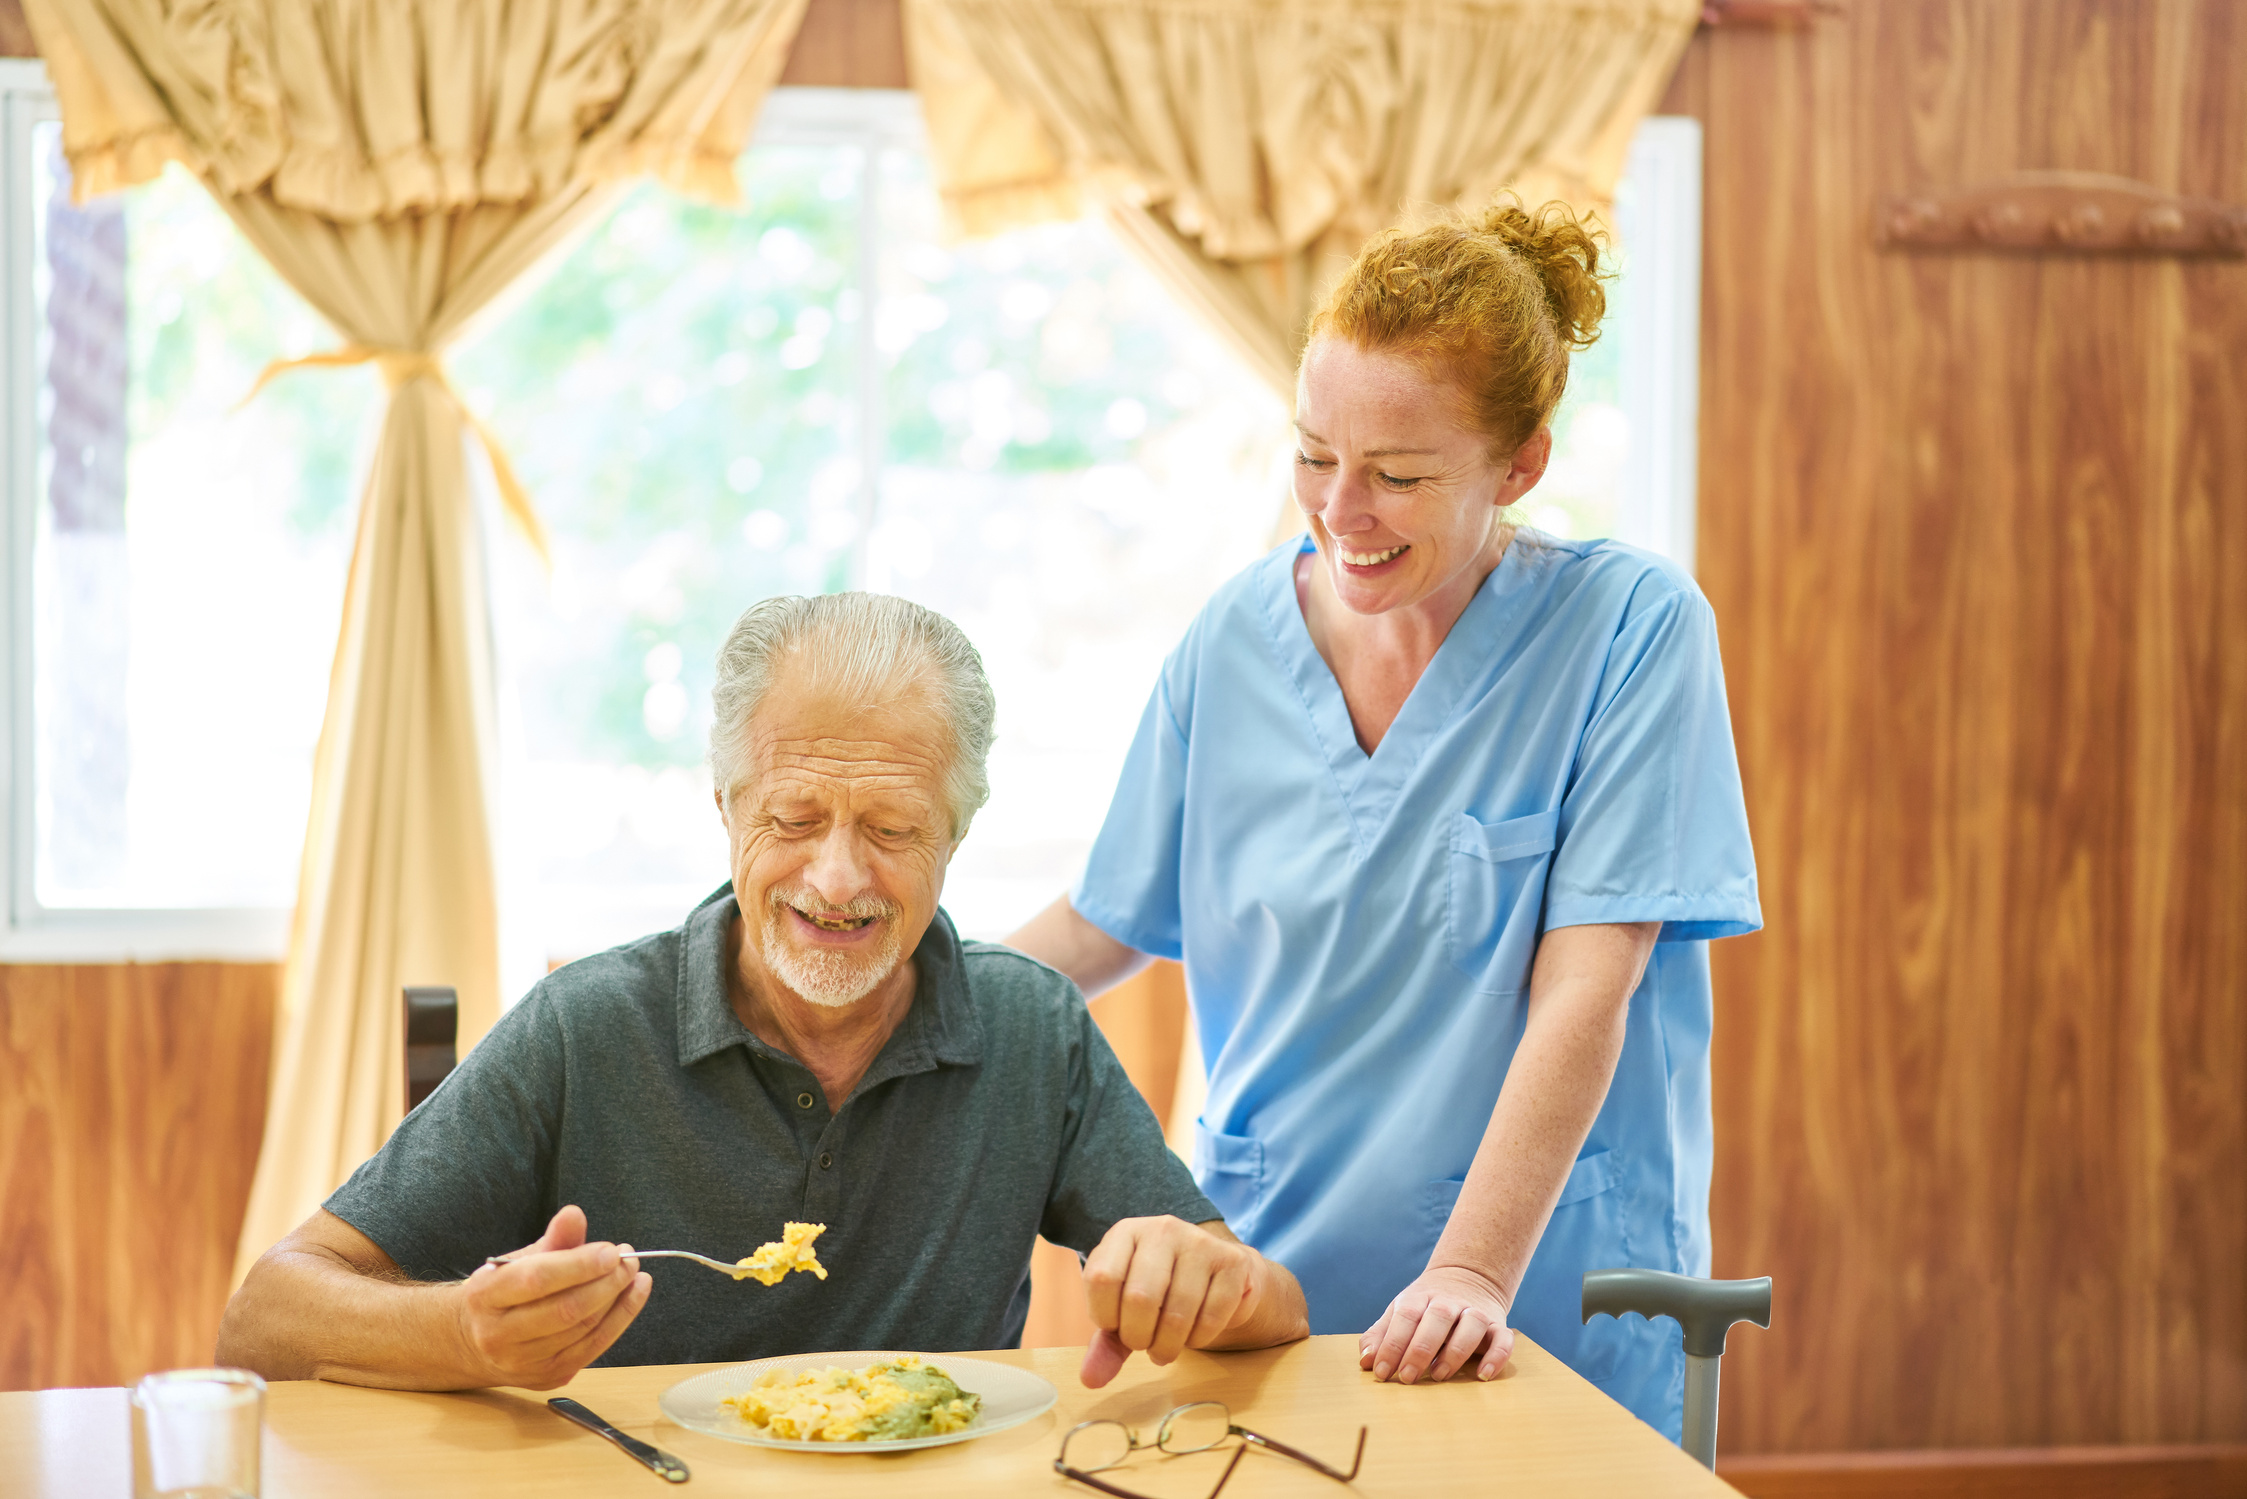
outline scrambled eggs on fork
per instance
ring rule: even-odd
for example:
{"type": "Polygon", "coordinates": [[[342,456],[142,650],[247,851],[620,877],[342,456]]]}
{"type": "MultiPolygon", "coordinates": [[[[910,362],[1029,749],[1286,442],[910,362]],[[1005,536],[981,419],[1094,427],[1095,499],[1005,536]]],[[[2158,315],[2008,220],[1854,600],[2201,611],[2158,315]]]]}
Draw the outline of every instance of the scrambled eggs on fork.
{"type": "Polygon", "coordinates": [[[733,1275],[736,1281],[751,1277],[768,1286],[776,1284],[792,1270],[808,1271],[824,1281],[829,1272],[818,1262],[812,1243],[824,1230],[825,1225],[787,1222],[781,1241],[764,1243],[753,1255],[737,1260],[733,1275]]]}

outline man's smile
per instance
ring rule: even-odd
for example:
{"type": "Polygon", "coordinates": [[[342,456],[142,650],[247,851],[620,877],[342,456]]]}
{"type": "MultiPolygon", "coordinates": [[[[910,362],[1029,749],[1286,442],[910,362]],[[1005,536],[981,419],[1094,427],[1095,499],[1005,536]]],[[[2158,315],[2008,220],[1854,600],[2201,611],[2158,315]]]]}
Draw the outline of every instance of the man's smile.
{"type": "Polygon", "coordinates": [[[862,917],[836,916],[810,913],[799,910],[795,913],[822,931],[835,932],[848,932],[860,930],[879,918],[871,916],[862,917]]]}
{"type": "Polygon", "coordinates": [[[777,914],[796,942],[812,948],[834,949],[854,947],[880,939],[880,928],[887,918],[897,915],[895,908],[873,896],[831,906],[801,889],[792,895],[775,894],[772,901],[777,914]]]}

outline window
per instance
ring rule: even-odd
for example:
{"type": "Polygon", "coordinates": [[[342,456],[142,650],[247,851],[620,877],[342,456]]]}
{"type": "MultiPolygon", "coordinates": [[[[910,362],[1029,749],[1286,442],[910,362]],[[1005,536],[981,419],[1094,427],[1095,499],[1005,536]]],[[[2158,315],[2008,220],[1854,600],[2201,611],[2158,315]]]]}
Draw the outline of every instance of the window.
{"type": "Polygon", "coordinates": [[[910,94],[792,89],[776,95],[740,168],[746,208],[722,212],[641,187],[513,315],[455,361],[459,383],[488,408],[558,538],[552,577],[516,553],[503,569],[501,638],[522,724],[510,845],[540,955],[576,955],[669,923],[727,875],[704,763],[711,656],[735,613],[766,593],[858,586],[913,596],[959,621],[982,650],[1000,706],[991,800],[947,877],[946,905],[967,932],[997,936],[1058,893],[1089,845],[1158,664],[1210,589],[1264,548],[1281,496],[1287,414],[1096,224],[1049,225],[981,243],[946,244],[910,94]]]}
{"type": "Polygon", "coordinates": [[[1668,557],[1690,572],[1696,564],[1697,442],[1702,220],[1702,127],[1691,117],[1652,117],[1641,123],[1617,195],[1618,226],[1625,249],[1618,391],[1625,416],[1625,483],[1617,508],[1617,537],[1668,557]]]}
{"type": "Polygon", "coordinates": [[[332,343],[325,326],[252,252],[197,183],[177,167],[138,191],[73,209],[55,112],[37,63],[8,62],[1,73],[6,203],[6,363],[10,841],[7,957],[270,956],[284,943],[340,599],[372,377],[284,382],[239,413],[231,411],[267,359],[332,343]]]}
{"type": "Polygon", "coordinates": [[[1608,287],[1608,315],[1599,341],[1573,358],[1568,393],[1553,423],[1556,447],[1548,474],[1525,503],[1533,524],[1562,536],[1613,536],[1693,567],[1697,404],[1701,149],[1701,124],[1690,117],[1653,117],[1637,131],[1615,204],[1614,226],[1621,273],[1608,287]]]}
{"type": "MultiPolygon", "coordinates": [[[[556,539],[551,571],[492,525],[503,704],[501,841],[511,993],[546,965],[667,925],[727,875],[704,759],[712,655],[736,612],[769,593],[861,586],[908,594],[958,619],[983,651],[1000,703],[992,798],[952,869],[945,904],[971,935],[1001,935],[1063,888],[1089,846],[1159,662],[1212,588],[1266,547],[1286,493],[1287,414],[1095,223],[1047,226],[980,243],[946,241],[910,94],[782,89],[740,166],[746,206],[722,211],[643,185],[450,361],[455,384],[500,434],[556,539]]],[[[11,796],[9,953],[84,957],[280,951],[377,385],[364,370],[294,374],[235,410],[265,361],[335,343],[181,171],[85,213],[68,208],[51,106],[34,63],[0,73],[6,88],[11,796]]],[[[1689,480],[1691,407],[1641,372],[1651,268],[1668,269],[1678,220],[1647,211],[1645,135],[1619,212],[1633,258],[1606,338],[1577,369],[1537,523],[1576,534],[1649,532],[1640,468],[1661,456],[1689,480]]]]}

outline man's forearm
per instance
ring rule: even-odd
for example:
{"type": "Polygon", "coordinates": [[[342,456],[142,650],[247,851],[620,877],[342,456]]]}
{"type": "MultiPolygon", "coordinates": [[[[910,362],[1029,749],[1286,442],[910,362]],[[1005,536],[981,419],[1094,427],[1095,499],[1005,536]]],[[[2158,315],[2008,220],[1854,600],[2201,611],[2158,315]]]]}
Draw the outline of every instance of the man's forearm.
{"type": "Polygon", "coordinates": [[[1207,1347],[1218,1351],[1263,1348],[1308,1337],[1307,1304],[1295,1275],[1278,1263],[1258,1253],[1251,1278],[1251,1293],[1246,1304],[1247,1315],[1207,1347]]]}
{"type": "Polygon", "coordinates": [[[417,1283],[368,1275],[325,1249],[282,1244],[259,1260],[227,1307],[217,1342],[220,1363],[254,1370],[270,1379],[322,1378],[394,1389],[460,1389],[490,1382],[471,1370],[459,1334],[458,1285],[417,1283]]]}

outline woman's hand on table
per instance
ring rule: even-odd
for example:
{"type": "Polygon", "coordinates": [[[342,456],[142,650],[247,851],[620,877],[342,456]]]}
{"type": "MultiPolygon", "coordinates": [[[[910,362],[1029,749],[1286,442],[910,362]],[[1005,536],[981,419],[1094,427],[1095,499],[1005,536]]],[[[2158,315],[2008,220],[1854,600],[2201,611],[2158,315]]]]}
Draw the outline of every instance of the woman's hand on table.
{"type": "Polygon", "coordinates": [[[1428,1267],[1397,1296],[1361,1341],[1361,1367],[1405,1383],[1446,1380],[1471,1364],[1480,1379],[1495,1378],[1509,1359],[1514,1339],[1499,1276],[1509,1276],[1517,1288],[1614,1078],[1624,1043],[1629,1004],[1660,932],[1659,921],[1557,927],[1540,939],[1534,960],[1526,1030],[1510,1064],[1489,1124],[1428,1267]]]}
{"type": "Polygon", "coordinates": [[[485,1374],[479,1383],[545,1389],[565,1384],[614,1343],[646,1304],[653,1280],[632,1258],[630,1246],[586,1242],[586,1220],[582,1210],[571,1204],[558,1211],[539,1240],[515,1252],[510,1264],[482,1266],[460,1285],[459,1334],[469,1366],[485,1374]]]}
{"type": "Polygon", "coordinates": [[[1237,1240],[1219,1219],[1200,1226],[1169,1216],[1120,1220],[1086,1259],[1084,1281],[1096,1331],[1080,1375],[1090,1389],[1108,1384],[1133,1351],[1143,1351],[1159,1365],[1167,1365],[1187,1349],[1262,1347],[1308,1336],[1307,1313],[1300,1288],[1291,1273],[1237,1240]]]}
{"type": "Polygon", "coordinates": [[[1477,1376],[1486,1380],[1495,1378],[1509,1359],[1515,1335],[1507,1323],[1508,1306],[1495,1284],[1485,1276],[1462,1266],[1431,1267],[1394,1298],[1380,1320],[1361,1337],[1361,1368],[1371,1370],[1379,1381],[1395,1377],[1400,1383],[1441,1382],[1478,1360],[1477,1376]]]}

